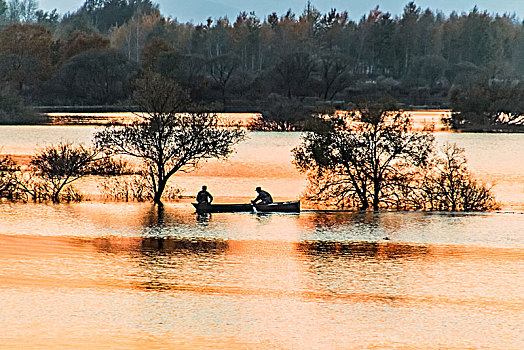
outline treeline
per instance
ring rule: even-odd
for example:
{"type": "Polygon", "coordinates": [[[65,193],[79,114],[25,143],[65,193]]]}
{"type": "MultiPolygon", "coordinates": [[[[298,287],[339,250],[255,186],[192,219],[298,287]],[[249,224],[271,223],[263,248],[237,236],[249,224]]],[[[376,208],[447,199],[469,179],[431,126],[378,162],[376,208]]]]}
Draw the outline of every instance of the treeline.
{"type": "MultiPolygon", "coordinates": [[[[224,110],[262,111],[276,104],[299,104],[314,107],[327,101],[335,107],[343,108],[360,96],[391,95],[405,107],[451,107],[458,112],[450,122],[456,128],[466,128],[481,119],[483,123],[514,125],[519,124],[524,88],[521,82],[524,71],[524,26],[515,16],[492,14],[474,8],[468,13],[447,15],[417,6],[414,2],[407,3],[402,14],[394,15],[376,8],[357,21],[351,19],[348,13],[335,10],[323,14],[307,2],[303,13],[273,13],[261,19],[253,13],[240,13],[235,19],[221,18],[201,24],[182,23],[162,15],[157,5],[148,0],[88,0],[75,12],[63,15],[39,10],[35,0],[0,0],[0,105],[21,106],[25,104],[54,106],[67,105],[126,105],[132,93],[132,81],[144,71],[153,71],[173,80],[189,91],[192,99],[198,102],[219,102],[224,110]],[[487,100],[485,109],[470,104],[479,96],[487,100]],[[503,94],[507,87],[513,88],[509,97],[503,94]],[[482,89],[492,91],[487,96],[482,89]]],[[[10,118],[0,108],[0,122],[10,118]]]]}

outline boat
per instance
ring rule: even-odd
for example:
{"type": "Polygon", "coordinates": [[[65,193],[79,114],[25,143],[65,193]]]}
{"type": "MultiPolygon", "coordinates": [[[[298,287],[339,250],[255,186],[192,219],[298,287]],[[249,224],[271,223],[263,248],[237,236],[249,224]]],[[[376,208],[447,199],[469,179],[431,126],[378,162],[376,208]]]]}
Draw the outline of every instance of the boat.
{"type": "Polygon", "coordinates": [[[276,202],[269,204],[257,204],[253,205],[257,212],[263,213],[278,212],[287,212],[296,213],[300,212],[300,201],[291,201],[287,202],[276,202]]]}
{"type": "Polygon", "coordinates": [[[210,213],[255,212],[261,213],[282,212],[300,213],[300,201],[291,201],[289,202],[276,202],[269,204],[224,204],[192,203],[198,213],[210,213]]]}
{"type": "Polygon", "coordinates": [[[198,213],[214,213],[237,212],[253,212],[253,206],[250,204],[220,204],[196,203],[192,203],[198,213]]]}

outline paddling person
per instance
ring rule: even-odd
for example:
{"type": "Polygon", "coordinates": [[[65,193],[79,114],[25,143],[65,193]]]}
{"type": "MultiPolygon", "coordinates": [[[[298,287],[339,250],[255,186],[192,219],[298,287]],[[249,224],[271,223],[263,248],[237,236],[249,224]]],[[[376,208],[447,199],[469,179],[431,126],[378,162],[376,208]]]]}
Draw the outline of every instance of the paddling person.
{"type": "Polygon", "coordinates": [[[202,186],[202,190],[197,193],[196,199],[198,204],[211,204],[212,200],[213,202],[213,197],[207,190],[207,186],[203,185],[205,186],[202,186]]]}
{"type": "Polygon", "coordinates": [[[271,196],[268,192],[261,189],[261,187],[256,187],[256,191],[258,192],[258,196],[253,200],[250,202],[253,204],[258,204],[257,202],[261,202],[259,204],[269,204],[273,203],[273,200],[271,196]]]}

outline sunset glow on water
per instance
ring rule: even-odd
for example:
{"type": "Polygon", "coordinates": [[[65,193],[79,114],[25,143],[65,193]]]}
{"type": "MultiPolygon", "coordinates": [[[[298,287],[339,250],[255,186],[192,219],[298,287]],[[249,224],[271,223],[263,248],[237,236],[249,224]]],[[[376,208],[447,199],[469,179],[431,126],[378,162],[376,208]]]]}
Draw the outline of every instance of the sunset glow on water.
{"type": "Polygon", "coordinates": [[[162,213],[149,204],[85,203],[74,205],[0,205],[0,214],[5,219],[0,236],[0,299],[3,304],[0,341],[4,348],[91,348],[96,347],[127,348],[300,348],[308,349],[387,348],[392,342],[401,348],[520,348],[523,344],[518,325],[524,321],[524,302],[522,269],[524,264],[524,242],[521,232],[524,218],[521,214],[435,215],[417,213],[351,214],[331,214],[303,213],[295,215],[216,214],[205,219],[198,219],[185,203],[168,205],[162,213]]]}
{"type": "MultiPolygon", "coordinates": [[[[490,213],[352,212],[329,212],[304,211],[299,214],[215,214],[201,218],[194,213],[190,199],[167,203],[163,211],[149,203],[104,202],[97,197],[97,178],[87,178],[83,184],[93,200],[75,204],[0,203],[0,349],[284,349],[524,349],[522,326],[524,320],[524,181],[523,136],[516,134],[470,134],[436,133],[438,143],[453,142],[465,148],[472,171],[483,181],[495,184],[494,192],[503,205],[502,211],[490,213]]],[[[218,202],[246,202],[255,196],[255,185],[269,190],[278,201],[298,198],[306,182],[291,163],[290,150],[299,143],[300,133],[254,133],[237,147],[237,151],[228,161],[211,161],[195,172],[176,175],[171,181],[192,196],[205,183],[218,202]]],[[[23,159],[45,144],[69,141],[89,144],[95,127],[53,126],[0,127],[3,152],[23,159]]]]}

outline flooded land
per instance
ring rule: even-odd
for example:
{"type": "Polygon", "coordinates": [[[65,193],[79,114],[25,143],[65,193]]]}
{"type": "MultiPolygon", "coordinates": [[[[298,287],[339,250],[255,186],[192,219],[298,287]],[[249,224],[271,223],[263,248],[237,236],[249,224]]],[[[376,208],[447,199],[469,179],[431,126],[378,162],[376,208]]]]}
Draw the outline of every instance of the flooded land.
{"type": "MultiPolygon", "coordinates": [[[[437,143],[453,142],[466,149],[470,169],[482,181],[494,185],[493,192],[502,205],[501,211],[481,213],[369,212],[321,212],[306,210],[298,214],[214,214],[206,217],[196,216],[188,198],[166,204],[162,209],[147,203],[103,201],[99,196],[98,178],[91,177],[78,184],[92,200],[73,204],[50,205],[0,202],[0,349],[41,348],[78,349],[392,349],[524,349],[524,173],[523,134],[476,134],[436,133],[437,143]]],[[[304,190],[305,180],[291,163],[290,151],[299,141],[300,133],[253,133],[237,147],[237,152],[227,161],[211,161],[193,173],[176,175],[171,181],[192,196],[205,183],[218,202],[247,201],[255,196],[254,188],[259,185],[271,192],[277,200],[295,199],[304,190]]],[[[1,126],[0,131],[1,153],[14,155],[21,161],[28,158],[39,146],[64,141],[89,144],[96,126],[1,126]]]]}

